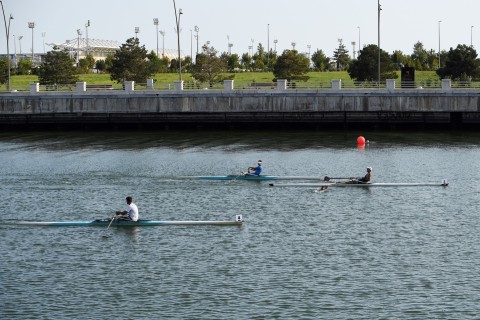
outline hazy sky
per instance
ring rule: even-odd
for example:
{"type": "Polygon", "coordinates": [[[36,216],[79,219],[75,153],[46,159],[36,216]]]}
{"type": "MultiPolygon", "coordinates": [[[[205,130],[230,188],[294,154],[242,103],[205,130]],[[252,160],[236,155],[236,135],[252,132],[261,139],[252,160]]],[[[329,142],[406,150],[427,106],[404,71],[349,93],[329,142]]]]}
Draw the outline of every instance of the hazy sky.
{"type": "MultiPolygon", "coordinates": [[[[228,39],[233,44],[232,53],[246,53],[252,42],[255,49],[260,41],[266,49],[270,38],[270,48],[274,48],[274,39],[278,39],[277,50],[280,54],[285,49],[291,49],[294,41],[299,52],[307,52],[310,44],[312,53],[317,49],[322,49],[328,56],[332,56],[334,49],[338,47],[338,39],[342,39],[351,55],[352,51],[351,41],[355,41],[358,50],[359,34],[361,45],[377,44],[377,0],[289,0],[243,0],[239,1],[217,0],[176,0],[177,10],[182,7],[181,26],[181,49],[189,56],[192,48],[196,52],[196,39],[191,46],[191,32],[197,24],[199,28],[199,48],[207,41],[220,52],[228,51],[228,39]]],[[[18,36],[23,36],[21,43],[22,53],[31,52],[32,42],[32,29],[28,29],[28,22],[34,21],[34,52],[43,52],[43,40],[47,43],[62,43],[77,37],[77,29],[81,29],[85,37],[85,25],[90,19],[89,39],[116,40],[121,44],[128,38],[135,36],[135,26],[140,28],[138,36],[141,43],[149,50],[157,50],[157,38],[153,18],[159,18],[159,30],[165,30],[165,48],[176,49],[175,17],[172,0],[83,0],[79,1],[61,0],[3,0],[6,18],[11,13],[13,17],[10,28],[10,52],[20,51],[18,36]],[[13,34],[16,40],[14,45],[13,34]]],[[[398,49],[410,55],[416,41],[422,42],[427,50],[433,49],[438,52],[439,42],[439,19],[440,23],[440,43],[443,51],[460,44],[470,45],[472,29],[474,48],[480,48],[480,0],[381,0],[381,48],[390,53],[398,49]]],[[[2,22],[0,29],[0,52],[6,53],[5,29],[2,22]]],[[[162,51],[162,37],[159,33],[159,50],[162,51]]],[[[52,49],[45,44],[46,51],[52,49]]]]}

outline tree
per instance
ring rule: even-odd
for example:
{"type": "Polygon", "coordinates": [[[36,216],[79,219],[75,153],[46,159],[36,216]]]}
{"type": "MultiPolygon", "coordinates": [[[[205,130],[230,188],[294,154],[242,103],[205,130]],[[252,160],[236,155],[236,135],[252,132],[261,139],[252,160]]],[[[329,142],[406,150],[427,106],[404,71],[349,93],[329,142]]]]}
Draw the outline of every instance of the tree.
{"type": "Polygon", "coordinates": [[[226,63],[228,72],[233,72],[238,68],[240,67],[240,56],[239,58],[238,54],[229,54],[225,52],[220,56],[220,60],[221,59],[226,63]]]}
{"type": "Polygon", "coordinates": [[[273,69],[273,73],[276,79],[299,80],[307,81],[309,77],[305,75],[308,73],[310,61],[305,55],[299,53],[295,50],[286,50],[278,57],[273,69]]]}
{"type": "Polygon", "coordinates": [[[405,55],[402,51],[398,50],[396,50],[392,53],[391,58],[392,62],[399,67],[405,66],[409,66],[413,65],[412,61],[410,57],[411,56],[405,55]]]}
{"type": "Polygon", "coordinates": [[[424,47],[422,43],[418,41],[414,46],[413,50],[413,54],[411,56],[413,62],[413,66],[416,70],[423,71],[431,70],[431,69],[428,62],[428,54],[424,47]]]}
{"type": "Polygon", "coordinates": [[[110,76],[111,80],[117,81],[118,83],[122,83],[125,81],[134,81],[140,83],[145,83],[148,78],[153,75],[151,70],[149,61],[147,59],[147,51],[144,46],[139,46],[139,42],[138,38],[130,38],[115,52],[110,71],[111,75],[110,76]]]}
{"type": "Polygon", "coordinates": [[[106,61],[104,60],[97,60],[95,63],[95,69],[97,69],[100,73],[104,73],[106,71],[107,67],[106,61]]]}
{"type": "Polygon", "coordinates": [[[54,47],[52,51],[50,51],[45,55],[44,60],[40,66],[38,71],[38,75],[40,84],[71,84],[77,82],[78,80],[77,70],[75,66],[75,61],[70,56],[68,50],[58,50],[54,47]]]}
{"type": "Polygon", "coordinates": [[[4,57],[3,57],[1,58],[0,59],[0,84],[5,84],[8,80],[8,58],[4,57]]]}
{"type": "Polygon", "coordinates": [[[330,58],[328,58],[322,50],[316,50],[312,55],[311,59],[313,63],[316,70],[319,71],[327,71],[329,70],[330,58]]]}
{"type": "Polygon", "coordinates": [[[20,60],[19,59],[17,67],[16,72],[18,75],[27,75],[32,73],[33,64],[30,58],[24,58],[20,60]]]}
{"type": "Polygon", "coordinates": [[[92,72],[90,71],[94,68],[95,64],[95,60],[91,54],[88,54],[86,57],[79,60],[79,65],[77,66],[78,70],[78,73],[83,74],[87,74],[92,72]]]}
{"type": "Polygon", "coordinates": [[[227,65],[225,61],[216,56],[217,52],[213,47],[209,47],[205,44],[202,48],[202,52],[198,54],[196,58],[196,62],[192,69],[192,77],[197,80],[201,82],[210,82],[208,83],[220,82],[228,78],[222,75],[227,70],[227,65]]]}
{"type": "MultiPolygon", "coordinates": [[[[362,49],[357,59],[351,62],[348,72],[351,78],[357,81],[378,81],[378,46],[371,44],[362,49]]],[[[399,75],[395,72],[397,68],[390,58],[388,53],[382,49],[380,52],[380,81],[384,81],[387,79],[396,79],[399,75]]]]}
{"type": "Polygon", "coordinates": [[[243,53],[241,59],[241,66],[246,70],[251,70],[252,60],[251,56],[247,53],[243,53]]]}
{"type": "Polygon", "coordinates": [[[459,45],[454,49],[450,48],[445,62],[445,66],[437,70],[437,74],[442,78],[450,78],[454,80],[469,80],[473,79],[476,80],[480,79],[480,61],[477,57],[477,53],[475,49],[471,46],[463,45],[459,45]]]}
{"type": "Polygon", "coordinates": [[[349,54],[348,56],[348,51],[343,43],[342,39],[339,39],[339,47],[335,50],[333,55],[333,59],[336,63],[336,67],[337,71],[342,71],[347,69],[351,60],[349,54]]]}

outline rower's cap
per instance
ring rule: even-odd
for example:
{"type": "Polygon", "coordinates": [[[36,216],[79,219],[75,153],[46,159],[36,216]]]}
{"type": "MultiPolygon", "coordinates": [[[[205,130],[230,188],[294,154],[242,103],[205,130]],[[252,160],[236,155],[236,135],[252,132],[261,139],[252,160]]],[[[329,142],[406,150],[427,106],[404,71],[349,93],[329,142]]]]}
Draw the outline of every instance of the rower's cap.
{"type": "Polygon", "coordinates": [[[258,164],[262,165],[261,164],[263,163],[262,160],[258,160],[258,164]]]}
{"type": "Polygon", "coordinates": [[[367,170],[372,171],[372,167],[367,167],[367,170]]]}

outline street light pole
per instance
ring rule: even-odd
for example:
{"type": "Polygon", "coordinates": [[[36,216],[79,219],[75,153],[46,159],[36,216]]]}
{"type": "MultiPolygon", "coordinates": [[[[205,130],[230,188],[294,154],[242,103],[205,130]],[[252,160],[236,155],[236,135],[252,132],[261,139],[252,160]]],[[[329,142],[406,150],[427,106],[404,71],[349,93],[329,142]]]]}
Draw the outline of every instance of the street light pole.
{"type": "Polygon", "coordinates": [[[361,50],[361,30],[360,26],[357,26],[358,30],[358,49],[361,50]]]}
{"type": "Polygon", "coordinates": [[[78,67],[79,64],[80,48],[79,44],[80,46],[80,40],[82,33],[80,29],[77,29],[77,50],[76,61],[78,67]]]}
{"type": "Polygon", "coordinates": [[[182,81],[181,64],[180,37],[180,17],[183,13],[181,8],[180,7],[177,15],[175,0],[173,0],[175,14],[177,31],[177,35],[178,53],[179,73],[179,77],[181,82],[182,81]]]}
{"type": "Polygon", "coordinates": [[[438,21],[438,47],[439,45],[438,58],[439,62],[438,67],[439,69],[441,66],[441,22],[443,21],[438,21]]]}
{"type": "Polygon", "coordinates": [[[196,25],[194,28],[195,33],[196,31],[196,37],[195,35],[196,40],[196,44],[197,46],[196,51],[196,55],[198,55],[198,51],[199,49],[198,45],[199,41],[199,34],[198,36],[199,31],[199,27],[196,25]]]}
{"type": "Polygon", "coordinates": [[[165,56],[164,43],[165,31],[162,30],[158,32],[162,35],[162,58],[166,57],[165,56]]]}
{"type": "Polygon", "coordinates": [[[381,10],[380,0],[378,0],[378,88],[380,88],[381,72],[381,64],[380,66],[381,58],[380,39],[380,15],[382,8],[381,10]]]}
{"type": "Polygon", "coordinates": [[[135,39],[137,40],[138,39],[139,27],[135,27],[135,39]]]}
{"type": "Polygon", "coordinates": [[[267,68],[269,68],[269,63],[270,49],[269,45],[270,41],[269,42],[270,36],[269,37],[270,31],[269,33],[270,27],[269,29],[270,24],[268,24],[267,29],[267,68]]]}
{"type": "Polygon", "coordinates": [[[32,62],[33,64],[34,56],[34,32],[35,22],[28,22],[28,27],[32,29],[32,52],[31,59],[32,57],[32,62]]]}
{"type": "Polygon", "coordinates": [[[19,46],[19,60],[23,59],[22,58],[21,42],[21,41],[23,37],[24,36],[18,36],[19,46]]]}
{"type": "Polygon", "coordinates": [[[8,65],[8,74],[7,91],[10,91],[11,81],[11,65],[10,67],[11,61],[9,51],[9,35],[10,23],[13,18],[14,17],[10,14],[8,21],[8,28],[3,5],[3,1],[0,1],[1,6],[4,19],[6,36],[7,51],[8,65]]]}
{"type": "Polygon", "coordinates": [[[156,52],[158,58],[159,52],[158,52],[159,50],[159,43],[158,36],[159,32],[158,28],[159,22],[158,18],[154,18],[153,21],[156,28],[156,43],[157,47],[156,52]]]}
{"type": "Polygon", "coordinates": [[[277,38],[276,40],[275,38],[273,42],[274,42],[274,50],[276,53],[277,49],[276,46],[278,42],[277,38]]]}
{"type": "Polygon", "coordinates": [[[471,29],[471,45],[470,45],[473,49],[473,30],[474,26],[472,24],[471,29]]]}
{"type": "Polygon", "coordinates": [[[86,56],[88,56],[89,52],[89,41],[88,32],[88,28],[90,25],[90,21],[89,19],[85,25],[86,33],[86,56]]]}
{"type": "Polygon", "coordinates": [[[43,46],[43,52],[45,55],[45,38],[46,32],[42,32],[43,46]]]}

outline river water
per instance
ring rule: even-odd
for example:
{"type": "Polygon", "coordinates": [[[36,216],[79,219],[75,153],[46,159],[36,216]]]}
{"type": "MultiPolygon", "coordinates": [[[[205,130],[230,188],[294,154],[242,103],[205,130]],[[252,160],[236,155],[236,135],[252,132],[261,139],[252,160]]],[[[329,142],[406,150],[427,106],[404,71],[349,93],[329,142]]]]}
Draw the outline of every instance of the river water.
{"type": "Polygon", "coordinates": [[[480,312],[480,237],[479,227],[480,133],[337,132],[211,131],[187,132],[166,131],[162,132],[94,133],[90,132],[0,133],[0,190],[4,211],[0,228],[0,319],[418,319],[478,319],[480,312]],[[367,166],[372,166],[376,182],[439,182],[448,178],[449,187],[332,188],[320,193],[310,188],[271,188],[267,182],[177,180],[175,176],[235,174],[260,160],[264,161],[264,173],[273,175],[362,176],[367,166]],[[108,217],[125,206],[124,197],[133,196],[143,218],[162,220],[233,220],[236,214],[242,214],[245,221],[242,227],[186,226],[127,228],[83,227],[21,227],[13,224],[19,220],[48,221],[85,220],[108,217]],[[365,148],[357,148],[356,137],[361,133],[370,141],[365,148]]]}

